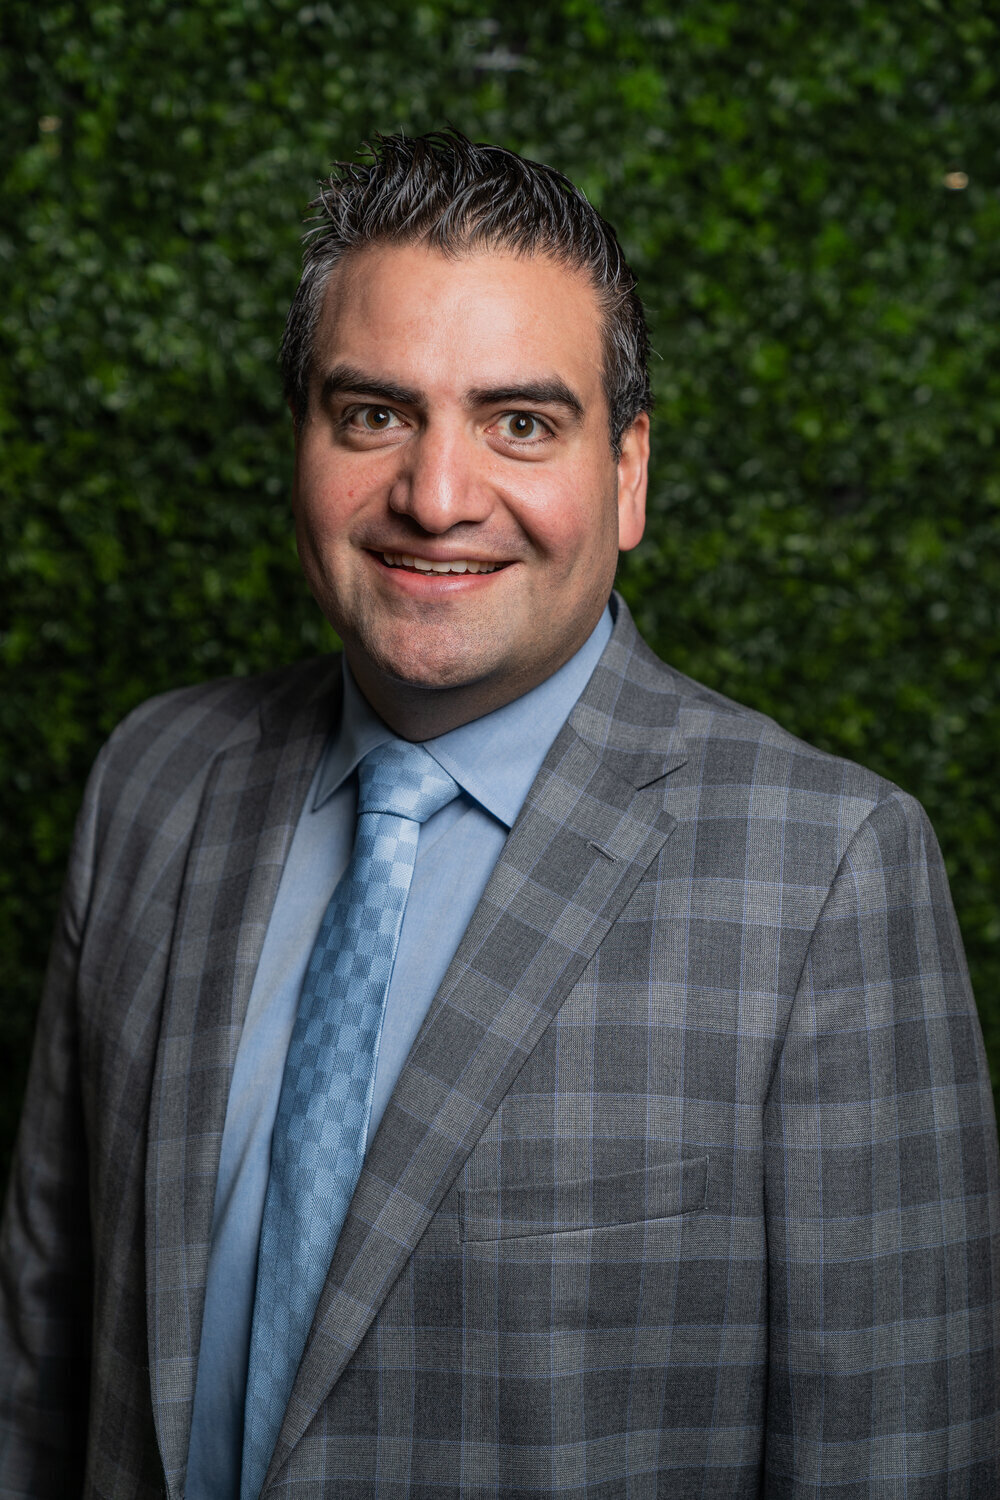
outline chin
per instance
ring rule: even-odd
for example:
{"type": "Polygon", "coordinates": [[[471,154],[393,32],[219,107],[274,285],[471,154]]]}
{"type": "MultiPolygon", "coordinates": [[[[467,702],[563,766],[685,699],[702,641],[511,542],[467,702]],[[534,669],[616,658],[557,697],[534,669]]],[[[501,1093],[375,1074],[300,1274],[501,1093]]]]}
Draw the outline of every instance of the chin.
{"type": "Polygon", "coordinates": [[[498,653],[478,650],[467,640],[437,638],[424,643],[411,637],[405,640],[361,642],[364,653],[381,674],[409,687],[428,691],[453,689],[469,686],[490,675],[499,666],[498,653]]]}

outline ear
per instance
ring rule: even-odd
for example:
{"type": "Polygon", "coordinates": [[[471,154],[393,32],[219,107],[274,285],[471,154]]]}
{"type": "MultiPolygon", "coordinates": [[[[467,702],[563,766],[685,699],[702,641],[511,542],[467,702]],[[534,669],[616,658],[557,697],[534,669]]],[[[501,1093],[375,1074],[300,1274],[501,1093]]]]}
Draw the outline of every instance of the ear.
{"type": "Polygon", "coordinates": [[[624,551],[633,549],[642,538],[644,530],[650,444],[649,437],[650,424],[648,414],[642,411],[623,435],[620,458],[617,465],[618,487],[619,548],[624,551]]]}

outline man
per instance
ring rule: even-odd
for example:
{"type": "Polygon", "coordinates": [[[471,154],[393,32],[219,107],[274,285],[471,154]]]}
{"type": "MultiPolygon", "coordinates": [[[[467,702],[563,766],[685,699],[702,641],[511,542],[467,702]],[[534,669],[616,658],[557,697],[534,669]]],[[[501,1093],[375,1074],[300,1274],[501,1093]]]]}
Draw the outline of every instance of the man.
{"type": "Polygon", "coordinates": [[[997,1149],[986,1065],[940,855],[920,806],[881,778],[809,747],[655,659],[612,590],[618,552],[643,534],[649,407],[643,315],[614,235],[563,177],[509,153],[452,135],[388,140],[326,184],[282,351],[297,440],[293,508],[306,578],[345,646],[338,659],[172,693],[135,711],[100,754],[81,814],[38,1036],[3,1243],[6,1397],[3,1496],[341,1496],[995,1497],[998,1492],[996,1350],[997,1149]]]}

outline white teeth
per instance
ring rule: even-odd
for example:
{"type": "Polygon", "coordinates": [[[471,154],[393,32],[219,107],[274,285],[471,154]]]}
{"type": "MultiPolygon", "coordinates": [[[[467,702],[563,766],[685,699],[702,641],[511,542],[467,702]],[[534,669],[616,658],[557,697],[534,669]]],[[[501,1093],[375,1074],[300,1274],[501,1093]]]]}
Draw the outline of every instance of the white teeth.
{"type": "Polygon", "coordinates": [[[391,554],[385,551],[382,558],[389,566],[410,568],[424,573],[448,574],[479,573],[486,574],[497,570],[500,565],[463,559],[457,559],[444,562],[437,562],[427,559],[406,554],[391,554]]]}

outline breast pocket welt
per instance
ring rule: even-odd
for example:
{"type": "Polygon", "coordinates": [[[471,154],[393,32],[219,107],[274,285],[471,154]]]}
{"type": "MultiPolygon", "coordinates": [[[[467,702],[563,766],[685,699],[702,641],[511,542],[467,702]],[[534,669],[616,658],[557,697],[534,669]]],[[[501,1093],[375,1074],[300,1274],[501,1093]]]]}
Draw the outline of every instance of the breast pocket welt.
{"type": "Polygon", "coordinates": [[[540,1236],[568,1236],[587,1231],[617,1228],[698,1213],[707,1206],[709,1178],[708,1157],[694,1157],[656,1164],[644,1169],[625,1171],[615,1175],[558,1181],[502,1182],[492,1186],[461,1190],[458,1195],[459,1237],[465,1243],[520,1240],[540,1236]]]}

